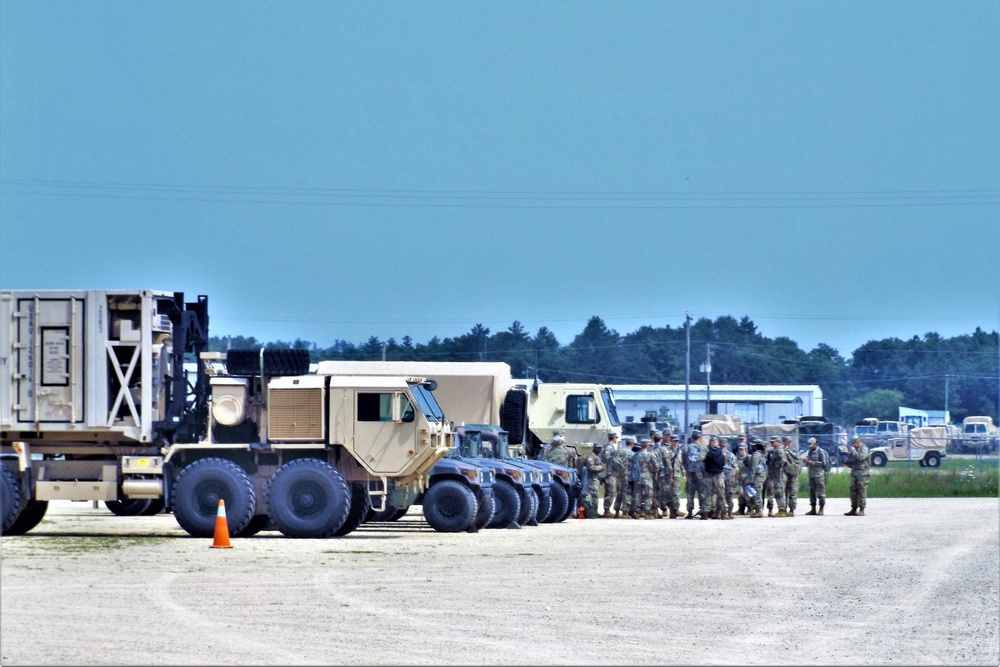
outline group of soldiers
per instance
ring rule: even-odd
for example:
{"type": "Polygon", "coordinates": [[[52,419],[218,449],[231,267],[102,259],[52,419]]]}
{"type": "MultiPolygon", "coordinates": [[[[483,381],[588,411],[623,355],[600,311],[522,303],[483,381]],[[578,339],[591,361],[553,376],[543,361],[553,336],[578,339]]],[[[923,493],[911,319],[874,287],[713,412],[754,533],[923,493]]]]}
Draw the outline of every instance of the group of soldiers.
{"type": "MultiPolygon", "coordinates": [[[[636,519],[677,518],[730,520],[737,514],[762,519],[765,503],[768,517],[794,517],[797,506],[799,475],[804,464],[808,472],[811,509],[805,515],[824,515],[826,476],[831,467],[830,455],[811,437],[804,455],[794,450],[791,437],[771,436],[769,448],[760,438],[748,445],[746,436],[739,435],[732,452],[729,439],[715,435],[703,435],[695,429],[682,443],[679,435],[653,430],[648,437],[621,436],[611,434],[606,445],[597,445],[582,461],[576,462],[563,445],[563,437],[558,434],[546,445],[543,455],[545,459],[561,465],[576,465],[584,480],[580,501],[586,518],[629,518],[636,519]],[[599,514],[598,503],[602,487],[604,491],[604,511],[599,514]],[[682,485],[686,496],[686,512],[680,510],[682,485]]],[[[851,469],[851,516],[864,516],[870,463],[867,447],[856,436],[844,456],[844,464],[851,469]]]]}

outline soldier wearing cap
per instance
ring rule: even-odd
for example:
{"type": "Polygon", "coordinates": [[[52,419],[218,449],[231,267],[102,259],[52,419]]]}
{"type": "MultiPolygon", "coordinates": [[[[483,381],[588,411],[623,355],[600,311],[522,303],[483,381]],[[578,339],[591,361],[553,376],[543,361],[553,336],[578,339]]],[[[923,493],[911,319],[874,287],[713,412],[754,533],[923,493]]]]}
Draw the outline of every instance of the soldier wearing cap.
{"type": "Polygon", "coordinates": [[[652,505],[651,518],[662,518],[668,515],[668,505],[664,488],[665,448],[662,431],[655,429],[651,431],[651,438],[652,442],[650,451],[656,460],[658,468],[658,471],[653,480],[652,505]]]}
{"type": "Polygon", "coordinates": [[[737,513],[741,515],[746,515],[749,507],[747,490],[747,486],[752,483],[750,460],[744,435],[740,439],[736,447],[735,457],[736,473],[737,513]]]}
{"type": "Polygon", "coordinates": [[[663,457],[664,467],[659,474],[665,479],[666,507],[669,511],[669,518],[675,519],[686,515],[679,510],[680,499],[679,494],[679,485],[683,477],[683,467],[679,447],[679,437],[675,434],[671,434],[663,457]]]}
{"type": "Polygon", "coordinates": [[[763,503],[764,489],[766,485],[767,469],[765,458],[766,446],[762,440],[755,439],[752,446],[753,452],[750,458],[750,471],[749,476],[752,481],[748,494],[750,498],[751,518],[763,518],[763,503]]]}
{"type": "Polygon", "coordinates": [[[636,493],[634,505],[634,518],[641,519],[654,518],[652,514],[652,505],[653,481],[658,471],[658,462],[650,451],[651,439],[643,438],[640,443],[641,447],[638,453],[638,460],[640,468],[640,477],[636,485],[636,493]]]}
{"type": "Polygon", "coordinates": [[[563,446],[564,438],[561,434],[555,434],[546,449],[544,456],[544,460],[561,466],[570,467],[569,462],[569,454],[567,449],[563,446]]]}
{"type": "Polygon", "coordinates": [[[776,435],[770,438],[771,448],[767,450],[765,457],[767,476],[765,482],[764,493],[768,511],[768,517],[786,517],[785,507],[783,474],[784,458],[780,437],[776,435]],[[778,510],[777,514],[773,511],[776,503],[778,510]]]}
{"type": "Polygon", "coordinates": [[[782,439],[785,462],[783,469],[784,494],[787,508],[786,517],[794,517],[794,511],[797,505],[798,478],[801,471],[802,462],[798,454],[792,447],[792,438],[785,435],[782,439]]]}
{"type": "Polygon", "coordinates": [[[618,492],[613,504],[614,518],[629,518],[633,496],[633,491],[627,477],[628,466],[632,456],[633,449],[636,445],[635,437],[630,435],[622,436],[623,445],[618,451],[614,468],[617,479],[618,492]]]}
{"type": "Polygon", "coordinates": [[[725,491],[724,472],[724,463],[720,465],[718,469],[714,469],[705,463],[709,452],[718,453],[724,462],[725,458],[721,450],[720,440],[717,435],[710,435],[709,444],[701,453],[702,473],[700,484],[703,489],[703,500],[699,511],[701,520],[714,519],[729,519],[724,500],[725,491]]]}
{"type": "Polygon", "coordinates": [[[704,492],[700,489],[702,459],[701,449],[708,446],[700,443],[701,432],[696,429],[691,432],[688,443],[683,446],[680,454],[682,461],[687,499],[687,519],[695,519],[694,500],[696,493],[699,499],[699,511],[704,507],[704,492]]]}
{"type": "Polygon", "coordinates": [[[733,518],[734,501],[733,495],[737,488],[738,484],[738,463],[735,456],[730,450],[729,440],[723,437],[721,444],[726,461],[723,474],[724,490],[724,506],[723,511],[727,513],[729,520],[733,518]]]}
{"type": "Polygon", "coordinates": [[[811,510],[805,515],[823,515],[826,498],[825,491],[827,472],[829,468],[829,456],[827,452],[818,446],[816,438],[808,438],[808,449],[804,457],[804,461],[808,469],[808,473],[811,510]],[[819,508],[817,513],[817,502],[819,508]]]}
{"type": "Polygon", "coordinates": [[[618,487],[617,482],[618,478],[615,468],[617,457],[618,434],[613,432],[608,434],[608,442],[601,453],[601,460],[605,467],[605,475],[602,481],[602,485],[604,489],[604,511],[602,516],[606,518],[612,518],[612,509],[613,503],[618,492],[618,487]]]}
{"type": "Polygon", "coordinates": [[[850,516],[864,516],[865,512],[867,492],[870,470],[870,456],[869,451],[859,436],[854,436],[851,446],[844,460],[844,465],[851,469],[850,493],[851,499],[851,510],[844,515],[850,516]]]}
{"type": "Polygon", "coordinates": [[[584,508],[584,517],[589,519],[598,518],[598,504],[600,487],[606,475],[606,469],[601,456],[603,447],[601,443],[595,443],[592,451],[586,455],[581,465],[581,475],[586,471],[587,483],[581,490],[582,497],[579,505],[584,508]]]}

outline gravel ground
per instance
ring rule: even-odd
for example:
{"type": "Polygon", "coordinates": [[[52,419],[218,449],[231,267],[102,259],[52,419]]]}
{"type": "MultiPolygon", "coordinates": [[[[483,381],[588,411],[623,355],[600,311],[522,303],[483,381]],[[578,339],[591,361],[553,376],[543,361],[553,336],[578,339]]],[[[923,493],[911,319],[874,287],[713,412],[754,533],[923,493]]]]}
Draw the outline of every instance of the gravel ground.
{"type": "Polygon", "coordinates": [[[444,535],[428,529],[416,507],[398,524],[366,525],[345,539],[292,541],[272,532],[234,541],[232,550],[210,549],[211,540],[187,537],[171,516],[117,517],[89,503],[52,502],[46,521],[28,535],[0,539],[0,661],[3,665],[594,664],[821,664],[1000,664],[1000,502],[996,499],[872,499],[865,518],[845,517],[848,500],[831,499],[825,517],[721,521],[570,520],[558,525],[444,535]]]}

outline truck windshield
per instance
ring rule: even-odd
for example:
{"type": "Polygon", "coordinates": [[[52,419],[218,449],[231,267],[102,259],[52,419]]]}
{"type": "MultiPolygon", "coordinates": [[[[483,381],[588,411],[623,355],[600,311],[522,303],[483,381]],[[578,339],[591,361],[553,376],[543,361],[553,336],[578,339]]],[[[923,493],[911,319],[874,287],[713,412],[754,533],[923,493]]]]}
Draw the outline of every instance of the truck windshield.
{"type": "Polygon", "coordinates": [[[481,455],[481,433],[477,431],[466,431],[459,447],[459,451],[461,456],[469,458],[479,458],[481,455]]]}
{"type": "Polygon", "coordinates": [[[442,410],[431,392],[421,383],[407,383],[411,390],[418,406],[427,419],[431,421],[443,422],[444,418],[442,410]]]}
{"type": "Polygon", "coordinates": [[[609,416],[610,425],[614,427],[620,426],[620,422],[610,389],[603,389],[601,393],[604,404],[609,416]]]}
{"type": "Polygon", "coordinates": [[[499,458],[513,458],[513,457],[509,450],[508,435],[506,432],[501,432],[498,436],[497,442],[493,445],[495,456],[499,458]]]}

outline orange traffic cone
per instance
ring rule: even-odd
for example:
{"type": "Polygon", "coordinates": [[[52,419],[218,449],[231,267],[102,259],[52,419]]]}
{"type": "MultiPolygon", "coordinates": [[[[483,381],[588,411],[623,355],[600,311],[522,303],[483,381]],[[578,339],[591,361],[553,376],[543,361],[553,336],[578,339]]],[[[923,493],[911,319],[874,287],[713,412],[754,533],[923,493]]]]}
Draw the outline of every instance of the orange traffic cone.
{"type": "Polygon", "coordinates": [[[224,501],[223,499],[219,499],[214,535],[214,539],[211,548],[232,548],[230,541],[224,501]]]}
{"type": "Polygon", "coordinates": [[[584,519],[585,517],[585,507],[583,506],[579,506],[578,509],[578,514],[577,518],[580,519],[584,519]]]}

